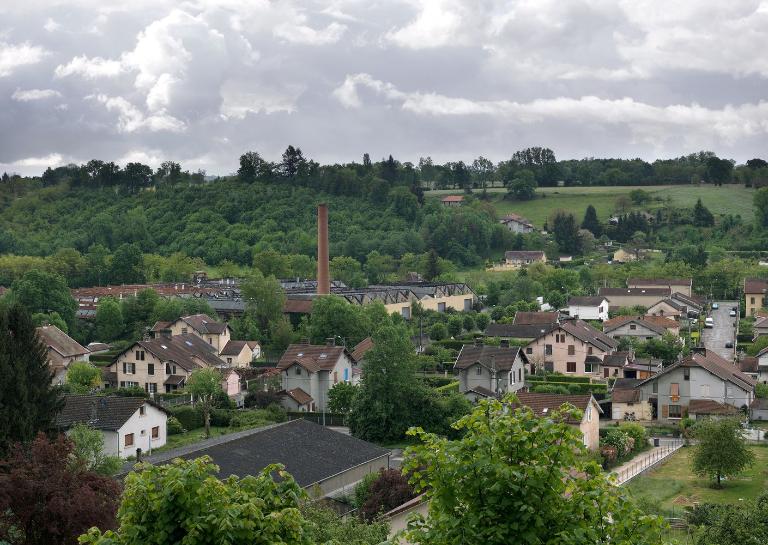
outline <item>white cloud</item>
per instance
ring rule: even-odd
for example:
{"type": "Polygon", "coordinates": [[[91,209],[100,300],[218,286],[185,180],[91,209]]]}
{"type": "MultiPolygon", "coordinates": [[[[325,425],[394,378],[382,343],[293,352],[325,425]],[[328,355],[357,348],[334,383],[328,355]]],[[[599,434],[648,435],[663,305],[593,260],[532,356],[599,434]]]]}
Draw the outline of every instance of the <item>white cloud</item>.
{"type": "Polygon", "coordinates": [[[164,131],[173,132],[182,132],[186,129],[186,125],[182,121],[164,113],[155,114],[147,116],[140,110],[123,97],[110,97],[103,94],[86,97],[88,99],[93,99],[104,105],[108,111],[112,111],[117,112],[118,116],[117,128],[120,133],[130,133],[143,131],[156,132],[164,131]]]}
{"type": "Polygon", "coordinates": [[[340,40],[347,28],[346,25],[334,22],[322,29],[318,30],[303,24],[299,24],[293,22],[279,25],[274,29],[274,35],[290,43],[310,45],[326,45],[335,43],[340,40]]]}
{"type": "Polygon", "coordinates": [[[474,2],[466,4],[456,0],[426,0],[418,3],[421,7],[419,12],[415,19],[402,28],[390,30],[385,37],[398,46],[413,49],[436,48],[451,45],[463,45],[469,42],[465,32],[468,12],[474,9],[478,9],[474,2]]]}
{"type": "Polygon", "coordinates": [[[74,57],[69,63],[57,66],[54,73],[57,78],[62,78],[74,75],[78,75],[87,79],[108,78],[115,77],[123,73],[124,69],[123,64],[118,60],[105,59],[101,57],[96,57],[90,58],[84,55],[74,57]]]}
{"type": "Polygon", "coordinates": [[[33,89],[25,90],[18,89],[12,94],[11,98],[16,101],[23,102],[35,101],[61,97],[61,93],[55,90],[49,89],[33,89]]]}
{"type": "Polygon", "coordinates": [[[31,171],[40,172],[49,166],[54,168],[66,164],[63,155],[59,153],[52,153],[45,156],[35,157],[28,157],[5,163],[0,163],[0,170],[11,172],[18,172],[26,173],[31,171]]]}
{"type": "Polygon", "coordinates": [[[300,86],[290,86],[286,88],[273,88],[262,86],[257,89],[249,89],[234,81],[228,81],[222,87],[222,99],[221,114],[223,118],[243,119],[249,114],[257,114],[262,112],[268,114],[283,112],[292,113],[296,111],[296,102],[304,89],[300,86]]]}
{"type": "Polygon", "coordinates": [[[40,62],[48,53],[43,47],[30,44],[28,41],[20,44],[13,44],[0,41],[0,77],[5,77],[11,75],[17,67],[36,64],[40,62]]]}
{"type": "Polygon", "coordinates": [[[46,21],[43,27],[47,32],[53,32],[57,30],[61,27],[61,25],[53,19],[49,17],[46,21]]]}
{"type": "Polygon", "coordinates": [[[606,99],[593,96],[561,97],[520,102],[505,100],[476,100],[446,96],[437,93],[403,92],[391,84],[373,78],[367,74],[350,75],[334,92],[335,97],[347,108],[358,108],[363,105],[358,92],[359,87],[366,87],[389,102],[399,103],[402,110],[424,116],[488,116],[526,124],[536,124],[546,122],[565,122],[584,124],[624,126],[642,141],[657,143],[676,138],[684,138],[692,143],[713,138],[730,145],[742,138],[768,135],[768,102],[730,106],[719,109],[707,108],[694,103],[657,106],[641,102],[630,98],[606,99]]]}

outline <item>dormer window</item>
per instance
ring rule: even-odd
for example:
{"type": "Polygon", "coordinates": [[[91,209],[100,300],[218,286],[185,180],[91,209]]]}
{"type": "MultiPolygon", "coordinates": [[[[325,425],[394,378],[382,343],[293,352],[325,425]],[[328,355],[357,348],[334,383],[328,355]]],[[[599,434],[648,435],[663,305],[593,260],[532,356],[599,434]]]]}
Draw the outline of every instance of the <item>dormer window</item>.
{"type": "Polygon", "coordinates": [[[296,365],[295,373],[298,377],[299,376],[302,374],[301,367],[297,366],[296,365]]]}

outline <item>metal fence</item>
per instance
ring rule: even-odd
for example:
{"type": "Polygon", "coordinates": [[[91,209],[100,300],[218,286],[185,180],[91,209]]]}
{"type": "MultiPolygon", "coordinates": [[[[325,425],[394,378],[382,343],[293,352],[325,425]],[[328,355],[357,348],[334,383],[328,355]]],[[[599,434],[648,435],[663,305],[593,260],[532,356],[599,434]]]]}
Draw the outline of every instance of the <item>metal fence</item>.
{"type": "Polygon", "coordinates": [[[626,463],[611,474],[616,475],[617,485],[623,485],[630,481],[639,475],[652,468],[667,458],[683,446],[683,440],[679,439],[673,439],[669,440],[664,440],[665,444],[655,448],[651,452],[646,452],[626,463]]]}

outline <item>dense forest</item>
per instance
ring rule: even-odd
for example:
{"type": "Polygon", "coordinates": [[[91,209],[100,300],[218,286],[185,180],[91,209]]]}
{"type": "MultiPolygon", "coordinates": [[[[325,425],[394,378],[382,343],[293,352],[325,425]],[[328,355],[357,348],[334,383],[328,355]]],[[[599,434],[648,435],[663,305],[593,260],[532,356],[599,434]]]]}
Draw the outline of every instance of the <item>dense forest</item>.
{"type": "MultiPolygon", "coordinates": [[[[556,185],[691,183],[700,181],[761,185],[768,172],[768,163],[758,158],[738,166],[709,152],[650,163],[641,160],[595,159],[557,161],[551,149],[531,148],[514,153],[511,159],[495,164],[481,157],[468,165],[460,161],[436,165],[427,157],[416,165],[389,157],[373,163],[366,153],[361,163],[320,165],[290,145],[279,162],[269,162],[253,151],[241,155],[237,175],[213,179],[200,172],[191,173],[169,160],[156,169],[133,162],[123,167],[98,160],[48,169],[38,178],[4,174],[0,180],[0,285],[8,286],[31,268],[62,274],[70,286],[186,279],[196,269],[213,266],[224,275],[255,264],[266,274],[312,277],[316,242],[315,205],[322,201],[329,202],[331,251],[334,276],[354,285],[377,282],[415,270],[428,278],[447,277],[458,267],[475,268],[511,249],[545,249],[549,255],[587,253],[603,236],[640,247],[678,246],[676,259],[701,259],[701,245],[718,240],[723,248],[753,250],[765,247],[764,229],[738,217],[726,217],[716,224],[707,210],[662,208],[650,219],[630,211],[619,217],[617,225],[596,225],[594,219],[554,215],[551,240],[538,233],[515,236],[497,222],[496,210],[483,189],[492,184],[508,186],[510,199],[531,199],[536,187],[556,185]],[[436,199],[424,199],[430,188],[454,187],[468,194],[465,206],[447,209],[436,199]],[[692,247],[677,245],[682,238],[692,247]]],[[[643,205],[644,191],[636,190],[628,207],[643,205]]]]}

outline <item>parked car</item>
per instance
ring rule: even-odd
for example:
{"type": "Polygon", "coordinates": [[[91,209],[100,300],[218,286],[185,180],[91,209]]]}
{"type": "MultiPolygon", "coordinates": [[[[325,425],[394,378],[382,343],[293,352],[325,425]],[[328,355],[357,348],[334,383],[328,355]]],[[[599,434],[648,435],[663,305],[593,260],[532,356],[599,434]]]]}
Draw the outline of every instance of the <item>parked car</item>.
{"type": "Polygon", "coordinates": [[[719,309],[719,304],[715,302],[716,303],[712,303],[711,307],[714,311],[715,310],[719,309]]]}
{"type": "Polygon", "coordinates": [[[713,328],[714,326],[714,321],[712,317],[707,317],[705,320],[705,328],[713,328]]]}
{"type": "Polygon", "coordinates": [[[734,309],[730,310],[729,314],[731,317],[735,317],[737,313],[736,314],[736,310],[732,310],[734,309]]]}

